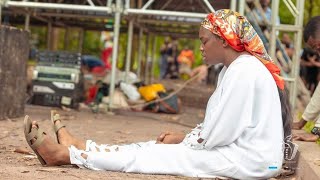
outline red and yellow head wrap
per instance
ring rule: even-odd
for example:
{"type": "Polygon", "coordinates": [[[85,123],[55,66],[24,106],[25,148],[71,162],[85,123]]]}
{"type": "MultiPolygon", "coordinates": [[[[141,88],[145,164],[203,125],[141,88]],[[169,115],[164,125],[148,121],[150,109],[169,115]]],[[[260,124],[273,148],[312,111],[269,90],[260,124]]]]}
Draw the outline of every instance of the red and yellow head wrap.
{"type": "Polygon", "coordinates": [[[284,81],[280,75],[280,70],[268,54],[264,46],[262,41],[252,26],[246,18],[238,13],[227,9],[222,9],[208,15],[205,20],[201,24],[201,26],[222,38],[235,50],[240,52],[247,51],[261,61],[271,73],[278,87],[282,90],[284,89],[284,81]]]}

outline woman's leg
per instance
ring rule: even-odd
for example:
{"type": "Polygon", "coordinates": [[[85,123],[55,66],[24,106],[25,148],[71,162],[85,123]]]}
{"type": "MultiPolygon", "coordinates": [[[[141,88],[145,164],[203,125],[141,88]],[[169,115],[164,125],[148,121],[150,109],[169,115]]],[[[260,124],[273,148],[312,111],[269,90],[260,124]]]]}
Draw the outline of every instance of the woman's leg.
{"type": "MultiPolygon", "coordinates": [[[[111,152],[115,152],[129,150],[133,150],[150,145],[151,144],[155,144],[155,141],[152,141],[144,143],[138,143],[126,145],[98,145],[94,142],[90,140],[85,141],[81,141],[72,136],[65,128],[61,128],[58,133],[60,138],[59,140],[61,144],[55,143],[53,139],[49,136],[43,133],[44,139],[40,145],[35,149],[44,160],[48,166],[69,165],[71,164],[70,153],[71,149],[77,149],[78,154],[80,159],[82,158],[86,159],[87,155],[86,156],[85,152],[100,152],[104,153],[111,152]],[[74,146],[82,147],[79,150],[74,146]]],[[[32,128],[37,128],[38,130],[39,126],[36,121],[32,121],[32,128]]],[[[36,141],[36,139],[32,139],[30,144],[34,144],[36,141]]],[[[78,164],[77,162],[72,164],[78,164]]],[[[59,123],[59,121],[56,122],[59,123]]]]}
{"type": "MultiPolygon", "coordinates": [[[[106,170],[126,172],[131,172],[153,174],[167,174],[188,176],[197,177],[208,177],[225,176],[232,177],[237,170],[235,166],[220,153],[216,150],[194,150],[189,148],[182,144],[157,144],[153,141],[120,146],[106,146],[112,151],[87,151],[79,150],[75,147],[72,144],[70,148],[63,145],[55,143],[52,138],[44,134],[44,140],[35,150],[44,160],[48,166],[68,165],[73,164],[95,170],[106,170]],[[114,149],[110,147],[117,147],[114,149]]],[[[35,120],[32,124],[32,128],[39,128],[35,120]]],[[[87,147],[94,143],[87,141],[87,147]]]]}
{"type": "MultiPolygon", "coordinates": [[[[81,140],[72,135],[65,127],[63,127],[58,130],[57,135],[60,144],[65,146],[67,147],[74,146],[78,149],[81,150],[99,152],[101,151],[104,152],[120,151],[128,149],[137,148],[156,143],[154,141],[140,143],[136,143],[123,145],[112,145],[104,144],[98,145],[94,142],[91,140],[86,140],[88,141],[81,140]]],[[[55,125],[59,126],[60,120],[55,120],[55,125]]]]}
{"type": "MultiPolygon", "coordinates": [[[[135,143],[123,145],[112,145],[104,144],[98,145],[94,142],[90,140],[85,141],[75,137],[65,128],[67,127],[63,127],[58,130],[57,134],[57,138],[58,138],[60,144],[65,146],[67,147],[74,146],[78,149],[81,150],[99,152],[101,151],[106,152],[118,151],[135,148],[139,148],[146,145],[155,144],[155,141],[144,142],[140,143],[135,143]]],[[[59,123],[61,123],[61,120],[55,120],[55,125],[59,126],[59,123]]]]}
{"type": "MultiPolygon", "coordinates": [[[[59,129],[57,133],[57,137],[59,141],[60,144],[66,146],[66,147],[70,147],[72,145],[76,147],[78,149],[85,150],[86,146],[86,142],[75,137],[64,127],[63,127],[59,129]]],[[[55,123],[55,125],[59,125],[61,122],[60,120],[56,120],[55,123]]]]}
{"type": "Polygon", "coordinates": [[[70,148],[70,158],[71,164],[75,164],[79,166],[94,170],[105,170],[125,172],[129,172],[151,174],[166,174],[187,176],[194,177],[208,177],[227,176],[231,177],[238,170],[233,163],[232,163],[216,150],[209,151],[207,150],[194,150],[189,148],[182,144],[151,144],[143,143],[141,147],[136,143],[135,146],[117,151],[105,152],[102,151],[98,152],[90,151],[88,152],[80,151],[73,147],[70,148]]]}

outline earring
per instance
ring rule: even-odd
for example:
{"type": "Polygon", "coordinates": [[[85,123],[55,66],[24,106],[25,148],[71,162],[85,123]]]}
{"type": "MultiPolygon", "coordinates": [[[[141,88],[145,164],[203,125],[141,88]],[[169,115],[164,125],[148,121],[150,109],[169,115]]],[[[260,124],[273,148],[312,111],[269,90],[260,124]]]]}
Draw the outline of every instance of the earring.
{"type": "Polygon", "coordinates": [[[228,45],[226,41],[224,39],[223,41],[223,46],[226,47],[228,45]]]}

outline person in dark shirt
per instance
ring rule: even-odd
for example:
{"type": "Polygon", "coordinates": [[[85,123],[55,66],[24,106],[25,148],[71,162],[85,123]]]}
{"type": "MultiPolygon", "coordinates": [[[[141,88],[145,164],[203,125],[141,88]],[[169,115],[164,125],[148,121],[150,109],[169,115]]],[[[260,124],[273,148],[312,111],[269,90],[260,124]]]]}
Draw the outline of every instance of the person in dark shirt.
{"type": "Polygon", "coordinates": [[[319,61],[320,59],[318,54],[312,50],[308,48],[305,48],[301,57],[301,62],[302,70],[305,70],[305,79],[307,88],[313,93],[318,83],[319,65],[318,67],[319,61]]]}

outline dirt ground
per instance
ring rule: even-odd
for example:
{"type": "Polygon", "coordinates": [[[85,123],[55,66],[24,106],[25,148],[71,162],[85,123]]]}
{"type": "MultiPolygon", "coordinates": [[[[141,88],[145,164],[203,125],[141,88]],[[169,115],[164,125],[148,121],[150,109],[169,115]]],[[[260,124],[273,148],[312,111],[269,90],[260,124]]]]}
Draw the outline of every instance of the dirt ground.
{"type": "MultiPolygon", "coordinates": [[[[182,114],[177,115],[155,114],[144,112],[140,112],[118,111],[113,114],[93,114],[90,110],[74,111],[65,111],[58,109],[62,116],[64,122],[71,133],[83,139],[92,139],[98,143],[109,144],[124,144],[126,143],[153,140],[163,131],[169,130],[182,131],[187,132],[198,123],[202,122],[204,115],[204,110],[200,110],[193,108],[188,108],[184,107],[182,114]]],[[[22,154],[14,151],[27,150],[27,152],[32,152],[25,140],[23,130],[23,117],[15,119],[9,119],[0,121],[0,179],[54,179],[55,177],[61,179],[128,179],[193,179],[184,177],[163,175],[149,175],[103,171],[92,171],[71,166],[55,167],[43,167],[39,162],[34,155],[22,154]]],[[[33,120],[37,120],[42,128],[50,135],[54,137],[50,119],[50,107],[33,106],[27,105],[25,111],[33,120]]]]}

